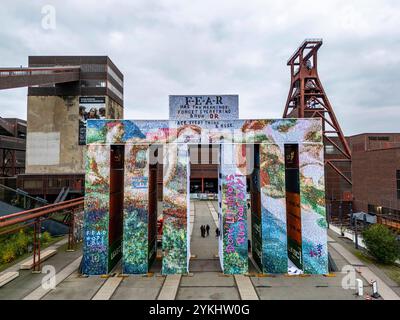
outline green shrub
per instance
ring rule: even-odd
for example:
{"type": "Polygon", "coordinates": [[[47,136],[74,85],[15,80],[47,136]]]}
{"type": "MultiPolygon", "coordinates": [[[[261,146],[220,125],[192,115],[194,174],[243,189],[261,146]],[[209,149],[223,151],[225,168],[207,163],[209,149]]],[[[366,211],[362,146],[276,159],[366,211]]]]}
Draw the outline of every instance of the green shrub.
{"type": "Polygon", "coordinates": [[[380,262],[387,264],[391,264],[395,262],[400,256],[400,247],[398,242],[395,236],[386,226],[379,224],[374,224],[366,229],[362,234],[365,243],[368,250],[370,254],[380,262]]]}
{"type": "Polygon", "coordinates": [[[26,252],[31,241],[30,237],[22,230],[17,234],[15,235],[13,240],[15,244],[18,255],[21,255],[25,253],[26,252]]]}
{"type": "Polygon", "coordinates": [[[2,263],[8,263],[13,261],[17,256],[17,249],[15,244],[11,242],[2,247],[1,256],[2,263]]]}
{"type": "Polygon", "coordinates": [[[41,241],[44,243],[47,243],[51,241],[52,239],[52,238],[49,232],[46,232],[42,233],[41,237],[41,241]]]}
{"type": "Polygon", "coordinates": [[[3,264],[9,263],[16,259],[20,256],[28,252],[28,248],[31,243],[32,245],[33,239],[33,234],[31,229],[21,229],[18,233],[5,235],[0,237],[0,263],[5,263],[3,264]]]}

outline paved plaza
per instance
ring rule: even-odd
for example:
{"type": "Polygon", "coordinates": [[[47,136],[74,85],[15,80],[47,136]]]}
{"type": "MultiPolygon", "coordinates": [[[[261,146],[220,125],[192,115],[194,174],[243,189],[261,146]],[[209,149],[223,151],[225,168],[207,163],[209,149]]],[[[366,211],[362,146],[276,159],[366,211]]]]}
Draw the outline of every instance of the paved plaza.
{"type": "MultiPolygon", "coordinates": [[[[192,217],[194,221],[191,239],[191,249],[190,274],[165,276],[160,275],[161,263],[159,258],[152,267],[151,273],[145,276],[122,275],[120,264],[115,268],[110,276],[81,276],[78,271],[79,264],[82,254],[81,248],[73,252],[65,252],[65,239],[53,248],[58,248],[58,253],[54,256],[45,261],[43,265],[54,265],[57,274],[56,279],[57,285],[55,289],[45,289],[41,285],[44,274],[36,274],[28,270],[19,270],[20,275],[14,280],[0,288],[0,299],[36,299],[51,300],[57,299],[104,300],[113,299],[124,300],[158,299],[177,300],[187,299],[216,300],[229,300],[252,299],[269,300],[292,299],[313,300],[326,299],[349,300],[365,300],[371,293],[371,287],[366,280],[359,273],[357,277],[364,281],[364,297],[356,297],[354,288],[346,290],[342,286],[342,280],[348,273],[337,272],[328,276],[289,276],[285,275],[267,276],[259,275],[251,264],[249,276],[223,276],[218,257],[218,242],[215,236],[217,203],[209,201],[192,201],[192,217]],[[209,224],[211,228],[209,237],[202,238],[200,232],[200,226],[209,224]]],[[[332,236],[329,240],[329,251],[339,270],[352,263],[355,267],[358,261],[351,261],[351,253],[347,251],[340,245],[339,240],[332,236]]],[[[399,298],[388,286],[386,294],[388,298],[399,298]]],[[[372,276],[367,267],[362,273],[367,278],[372,276]]],[[[10,269],[6,271],[18,270],[18,264],[10,269]]],[[[366,268],[359,264],[358,268],[366,268]]]]}

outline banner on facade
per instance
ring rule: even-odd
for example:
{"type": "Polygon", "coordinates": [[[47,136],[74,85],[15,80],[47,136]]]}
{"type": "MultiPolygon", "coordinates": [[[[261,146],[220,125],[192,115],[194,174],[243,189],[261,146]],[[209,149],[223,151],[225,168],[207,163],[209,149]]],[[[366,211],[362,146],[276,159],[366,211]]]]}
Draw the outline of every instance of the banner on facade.
{"type": "Polygon", "coordinates": [[[79,145],[86,145],[86,123],[88,119],[106,119],[106,98],[104,97],[95,96],[91,97],[87,96],[79,97],[79,145]]]}
{"type": "Polygon", "coordinates": [[[186,120],[233,120],[239,118],[238,103],[238,95],[201,95],[189,96],[171,95],[169,98],[169,119],[186,120]]]}

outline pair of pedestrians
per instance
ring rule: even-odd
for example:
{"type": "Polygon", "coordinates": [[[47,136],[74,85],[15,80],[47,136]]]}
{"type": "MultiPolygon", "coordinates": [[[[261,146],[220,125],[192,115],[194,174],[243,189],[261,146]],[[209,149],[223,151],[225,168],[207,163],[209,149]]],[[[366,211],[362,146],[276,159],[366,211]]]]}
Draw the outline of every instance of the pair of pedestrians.
{"type": "Polygon", "coordinates": [[[204,239],[207,236],[209,236],[210,227],[207,223],[207,225],[203,225],[200,227],[201,235],[204,239]]]}

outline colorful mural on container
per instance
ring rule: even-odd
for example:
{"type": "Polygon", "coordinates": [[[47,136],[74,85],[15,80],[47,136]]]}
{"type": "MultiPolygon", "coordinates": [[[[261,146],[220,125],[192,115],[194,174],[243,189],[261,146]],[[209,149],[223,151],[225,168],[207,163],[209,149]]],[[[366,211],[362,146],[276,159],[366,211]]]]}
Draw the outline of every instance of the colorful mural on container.
{"type": "Polygon", "coordinates": [[[183,274],[188,273],[188,263],[190,255],[187,236],[188,232],[189,209],[188,204],[189,199],[187,179],[188,179],[188,146],[183,144],[171,144],[164,147],[163,187],[163,223],[162,246],[163,253],[162,268],[162,274],[183,274]]]}
{"type": "Polygon", "coordinates": [[[109,223],[109,215],[110,171],[110,145],[90,145],[87,147],[86,164],[85,187],[84,220],[83,233],[84,233],[82,270],[83,274],[96,275],[106,274],[110,271],[109,260],[109,241],[108,237],[109,223]]]}
{"type": "MultiPolygon", "coordinates": [[[[189,175],[188,144],[220,144],[224,154],[235,156],[241,152],[243,144],[260,144],[260,156],[261,248],[261,262],[264,273],[286,273],[288,269],[288,245],[284,149],[286,144],[299,144],[299,168],[300,178],[302,258],[304,273],[327,274],[327,257],[326,222],[324,203],[322,124],[320,119],[276,119],[272,120],[232,120],[228,121],[202,120],[87,120],[87,166],[85,209],[85,241],[84,262],[88,274],[99,274],[109,271],[104,266],[102,252],[107,252],[107,229],[108,192],[107,161],[104,155],[112,144],[126,144],[126,168],[124,220],[124,234],[123,255],[127,272],[142,273],[146,268],[148,250],[144,238],[132,240],[138,235],[144,235],[146,231],[146,214],[147,206],[145,192],[149,168],[133,168],[132,163],[140,150],[140,146],[153,144],[164,145],[163,220],[164,218],[162,274],[187,273],[190,254],[188,234],[188,184],[189,175]],[[128,270],[128,265],[136,267],[128,270]],[[100,169],[102,178],[98,178],[100,169]]],[[[219,169],[221,174],[220,185],[222,248],[221,264],[226,274],[247,273],[247,235],[246,172],[233,162],[223,162],[219,169]]]]}
{"type": "Polygon", "coordinates": [[[128,274],[144,274],[148,272],[148,230],[149,208],[148,189],[149,165],[148,161],[149,153],[149,147],[146,145],[125,145],[125,152],[124,206],[123,227],[123,244],[122,248],[123,256],[122,263],[123,273],[128,274]]]}
{"type": "Polygon", "coordinates": [[[247,220],[246,164],[242,156],[242,145],[238,144],[223,144],[221,147],[221,181],[222,185],[221,198],[222,205],[221,210],[222,221],[223,249],[223,272],[226,274],[242,274],[248,272],[248,243],[247,220]]]}
{"type": "Polygon", "coordinates": [[[304,272],[308,274],[328,274],[327,231],[325,199],[324,164],[323,154],[324,150],[323,145],[307,144],[299,144],[300,179],[301,213],[302,247],[304,272]]]}
{"type": "Polygon", "coordinates": [[[286,219],[285,182],[284,145],[280,144],[260,144],[260,187],[261,191],[262,229],[262,261],[264,273],[286,273],[288,269],[287,236],[286,219]]]}

